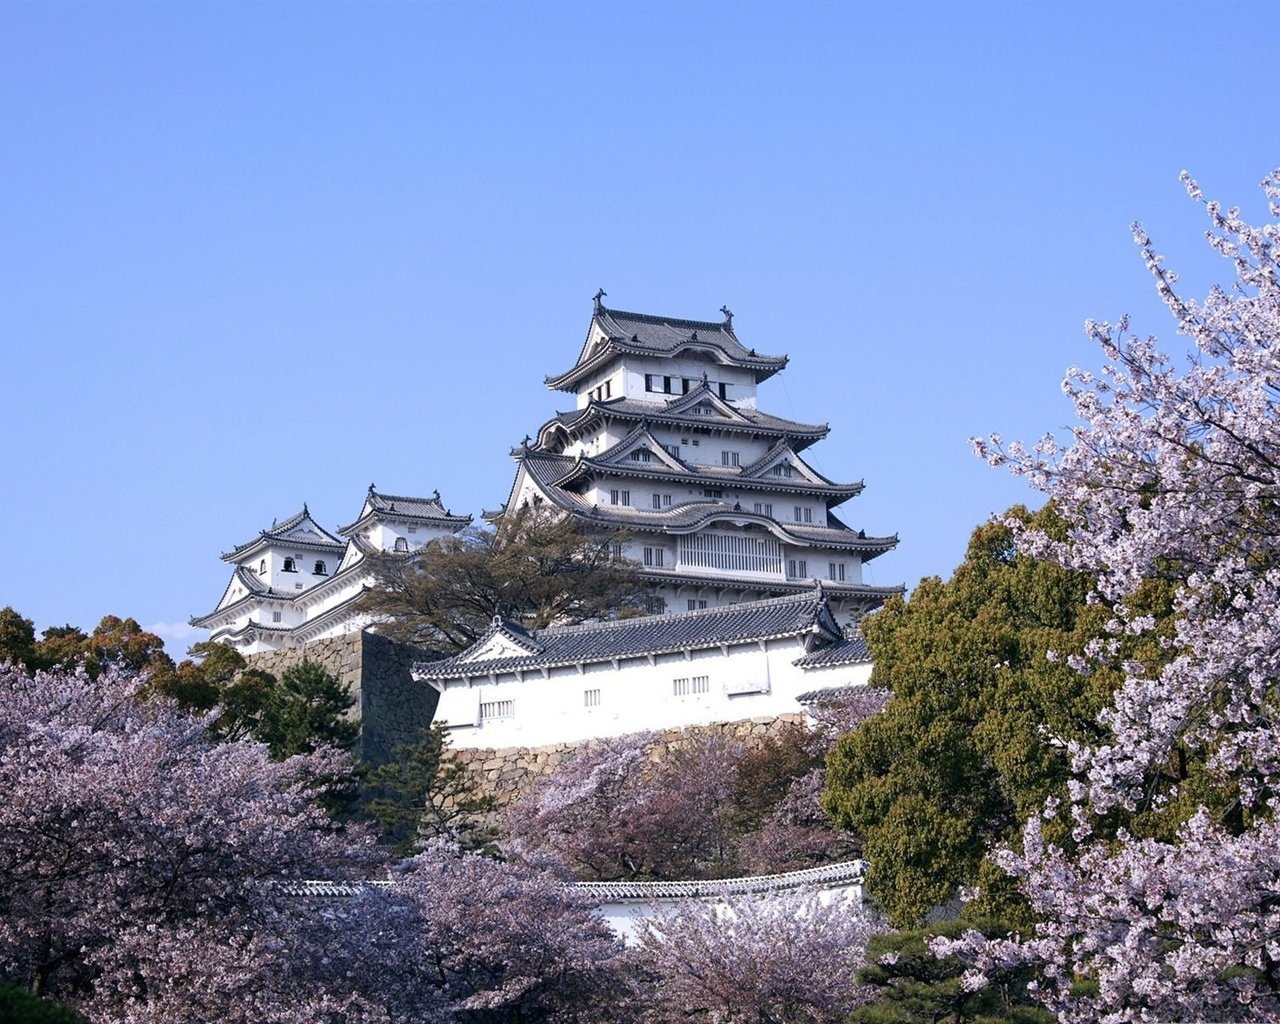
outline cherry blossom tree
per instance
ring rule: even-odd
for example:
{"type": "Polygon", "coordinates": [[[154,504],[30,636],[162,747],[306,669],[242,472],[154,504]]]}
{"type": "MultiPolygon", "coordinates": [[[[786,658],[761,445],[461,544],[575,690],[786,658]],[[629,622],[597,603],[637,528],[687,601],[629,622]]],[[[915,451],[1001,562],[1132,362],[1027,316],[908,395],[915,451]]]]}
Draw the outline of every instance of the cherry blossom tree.
{"type": "Polygon", "coordinates": [[[345,759],[330,750],[274,763],[260,743],[213,743],[207,719],[189,719],[170,702],[138,699],[143,682],[108,668],[92,680],[84,671],[35,673],[0,666],[0,916],[0,977],[65,1000],[99,1021],[288,1021],[314,1019],[294,1009],[325,998],[323,984],[287,965],[306,962],[306,921],[290,910],[278,883],[306,877],[343,877],[370,870],[372,845],[360,831],[337,829],[313,801],[316,780],[339,773],[345,759]],[[283,988],[272,979],[291,979],[283,988]]]}
{"type": "Polygon", "coordinates": [[[639,949],[649,980],[644,992],[646,1010],[642,1019],[650,1024],[675,1024],[692,1020],[713,1024],[773,1024],[832,1024],[847,1021],[852,1010],[864,1002],[868,992],[856,981],[875,923],[856,905],[840,900],[825,902],[815,894],[800,892],[764,898],[742,897],[725,903],[688,901],[677,913],[648,919],[641,934],[639,949]]]}
{"type": "MultiPolygon", "coordinates": [[[[1109,734],[1102,742],[1072,744],[1074,851],[1043,841],[1038,817],[1028,823],[1021,851],[1000,853],[1000,863],[1017,876],[1043,922],[1032,937],[990,944],[973,935],[938,948],[972,957],[971,985],[982,985],[986,967],[1018,961],[1039,963],[1043,972],[1042,999],[1066,1021],[1280,1017],[1280,718],[1280,406],[1280,224],[1252,226],[1235,210],[1207,201],[1210,244],[1235,268],[1234,286],[1213,289],[1202,302],[1184,297],[1145,232],[1135,225],[1135,240],[1180,333],[1195,346],[1185,364],[1168,356],[1153,339],[1131,335],[1126,321],[1086,325],[1108,361],[1099,374],[1071,369],[1064,384],[1080,421],[1067,445],[1047,437],[1030,449],[994,439],[976,445],[994,464],[1006,464],[1048,494],[1072,527],[1065,540],[1023,531],[1023,549],[1097,576],[1096,599],[1113,610],[1107,628],[1072,666],[1085,673],[1113,659],[1127,637],[1149,634],[1156,624],[1130,605],[1145,580],[1166,579],[1176,584],[1175,621],[1162,658],[1122,661],[1123,678],[1102,721],[1109,734]]],[[[1280,217],[1279,171],[1262,182],[1272,217],[1280,217]]],[[[1204,201],[1197,184],[1183,175],[1191,198],[1204,201]]]]}
{"type": "Polygon", "coordinates": [[[710,877],[727,872],[732,804],[736,783],[734,768],[739,749],[717,734],[692,735],[676,753],[651,757],[656,738],[650,733],[636,733],[582,748],[544,779],[529,788],[508,809],[503,826],[513,852],[533,861],[549,857],[564,864],[574,875],[585,880],[656,879],[710,877]]]}
{"type": "Polygon", "coordinates": [[[84,670],[33,674],[5,664],[0,672],[0,981],[60,999],[97,1024],[506,1024],[535,1020],[625,1020],[630,991],[621,944],[558,877],[437,846],[404,865],[390,886],[360,885],[352,897],[324,898],[299,885],[305,878],[357,882],[382,871],[377,849],[363,828],[337,826],[314,802],[316,787],[348,770],[347,756],[327,748],[277,762],[263,743],[218,740],[210,729],[212,717],[190,718],[172,702],[147,693],[145,681],[108,668],[92,680],[84,670]]]}
{"type": "Polygon", "coordinates": [[[407,870],[396,879],[396,896],[407,900],[417,921],[409,931],[415,940],[400,954],[416,961],[441,991],[447,991],[457,1020],[466,1024],[519,1024],[532,1021],[583,1022],[629,1021],[635,1019],[629,959],[620,940],[592,910],[592,902],[548,872],[459,851],[437,841],[407,864],[407,870]]]}

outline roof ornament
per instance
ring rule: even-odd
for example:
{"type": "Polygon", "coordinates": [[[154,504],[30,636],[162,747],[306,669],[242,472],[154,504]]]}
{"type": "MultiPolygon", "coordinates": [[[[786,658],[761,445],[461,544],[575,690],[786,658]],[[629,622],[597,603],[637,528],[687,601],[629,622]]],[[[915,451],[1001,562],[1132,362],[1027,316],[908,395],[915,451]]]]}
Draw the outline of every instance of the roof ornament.
{"type": "Polygon", "coordinates": [[[705,369],[702,374],[702,383],[705,387],[708,383],[708,375],[705,369]]]}
{"type": "Polygon", "coordinates": [[[304,501],[303,512],[303,516],[309,515],[308,505],[304,501]]]}
{"type": "Polygon", "coordinates": [[[375,492],[375,484],[371,482],[368,489],[368,494],[372,496],[375,492]]]}
{"type": "Polygon", "coordinates": [[[725,328],[730,331],[732,331],[733,312],[726,305],[721,306],[720,310],[725,318],[725,328]]]}
{"type": "Polygon", "coordinates": [[[698,339],[697,331],[695,329],[690,336],[690,340],[696,342],[698,339]]]}
{"type": "Polygon", "coordinates": [[[593,297],[594,307],[594,312],[598,314],[603,310],[602,299],[608,295],[601,287],[593,297]]]}
{"type": "Polygon", "coordinates": [[[440,500],[440,493],[437,487],[433,492],[433,500],[438,503],[440,500]]]}
{"type": "Polygon", "coordinates": [[[529,449],[531,440],[531,436],[529,434],[525,434],[522,440],[522,446],[525,450],[529,449]]]}

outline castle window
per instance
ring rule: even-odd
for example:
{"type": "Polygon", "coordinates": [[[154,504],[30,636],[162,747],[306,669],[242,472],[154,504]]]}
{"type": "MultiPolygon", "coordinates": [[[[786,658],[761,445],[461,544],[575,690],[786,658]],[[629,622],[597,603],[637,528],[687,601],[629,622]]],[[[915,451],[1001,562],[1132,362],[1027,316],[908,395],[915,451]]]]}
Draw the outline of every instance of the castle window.
{"type": "Polygon", "coordinates": [[[802,522],[807,523],[812,523],[812,508],[800,506],[795,506],[793,510],[794,514],[794,521],[798,523],[802,522]]]}
{"type": "Polygon", "coordinates": [[[293,573],[297,571],[295,564],[295,559],[291,557],[286,557],[283,561],[283,567],[282,571],[288,573],[293,573]]]}
{"type": "Polygon", "coordinates": [[[664,563],[664,548],[645,547],[643,550],[643,565],[653,567],[663,567],[664,563]]]}
{"type": "Polygon", "coordinates": [[[648,392],[659,392],[661,389],[659,382],[661,378],[659,376],[651,374],[645,374],[645,390],[648,392]]]}
{"type": "Polygon", "coordinates": [[[833,581],[844,582],[846,577],[846,564],[842,562],[831,562],[828,566],[828,578],[833,581]]]}
{"type": "Polygon", "coordinates": [[[259,575],[266,575],[266,570],[267,564],[264,558],[260,563],[258,571],[259,575]]]}
{"type": "Polygon", "coordinates": [[[671,377],[667,376],[664,379],[664,392],[667,394],[673,394],[673,382],[671,377]]]}
{"type": "Polygon", "coordinates": [[[722,466],[731,467],[738,467],[740,464],[740,456],[738,451],[721,451],[721,462],[722,466]]]}
{"type": "Polygon", "coordinates": [[[808,576],[807,567],[807,560],[801,559],[789,559],[787,563],[787,573],[788,577],[796,579],[805,578],[808,576]]]}
{"type": "Polygon", "coordinates": [[[652,453],[647,449],[637,449],[631,453],[631,460],[635,462],[649,463],[652,459],[652,453]]]}
{"type": "Polygon", "coordinates": [[[488,702],[481,702],[479,708],[481,721],[514,717],[514,701],[510,699],[488,702]]]}
{"type": "Polygon", "coordinates": [[[408,552],[409,548],[407,539],[402,537],[396,537],[394,543],[394,552],[404,553],[408,552]]]}
{"type": "Polygon", "coordinates": [[[773,513],[773,507],[771,503],[754,502],[754,509],[755,513],[767,516],[772,517],[773,513]]]}
{"type": "Polygon", "coordinates": [[[663,614],[666,609],[666,602],[662,597],[652,596],[645,599],[645,606],[647,614],[663,614]]]}
{"type": "Polygon", "coordinates": [[[674,457],[678,458],[680,455],[680,446],[675,444],[664,445],[665,450],[674,457]]]}
{"type": "Polygon", "coordinates": [[[601,706],[601,689],[584,690],[584,706],[589,708],[601,706]]]}
{"type": "Polygon", "coordinates": [[[724,497],[722,489],[704,489],[702,493],[705,498],[720,500],[724,497]]]}
{"type": "Polygon", "coordinates": [[[630,506],[631,503],[629,490],[610,489],[610,505],[617,505],[630,506]]]}
{"type": "Polygon", "coordinates": [[[282,620],[282,612],[278,610],[272,612],[272,619],[273,623],[280,623],[282,620]]]}
{"type": "Polygon", "coordinates": [[[687,599],[687,607],[689,611],[699,610],[707,608],[707,599],[687,599]]]}
{"type": "Polygon", "coordinates": [[[688,378],[682,378],[682,394],[688,394],[693,384],[692,380],[688,378]]]}
{"type": "Polygon", "coordinates": [[[673,679],[673,696],[687,696],[693,694],[704,694],[709,692],[709,676],[697,676],[692,678],[686,677],[673,679]]]}
{"type": "Polygon", "coordinates": [[[619,542],[615,542],[611,544],[611,560],[616,561],[620,561],[623,557],[623,545],[619,542]]]}
{"type": "Polygon", "coordinates": [[[671,506],[671,494],[652,493],[652,507],[659,510],[663,508],[671,506]]]}
{"type": "Polygon", "coordinates": [[[773,467],[772,472],[775,476],[791,478],[793,474],[792,466],[788,463],[779,463],[773,467]]]}
{"type": "Polygon", "coordinates": [[[314,565],[313,572],[314,575],[327,575],[327,570],[325,561],[321,560],[316,560],[314,565]]]}
{"type": "Polygon", "coordinates": [[[719,397],[723,400],[728,400],[728,384],[721,382],[717,384],[717,386],[719,397]]]}

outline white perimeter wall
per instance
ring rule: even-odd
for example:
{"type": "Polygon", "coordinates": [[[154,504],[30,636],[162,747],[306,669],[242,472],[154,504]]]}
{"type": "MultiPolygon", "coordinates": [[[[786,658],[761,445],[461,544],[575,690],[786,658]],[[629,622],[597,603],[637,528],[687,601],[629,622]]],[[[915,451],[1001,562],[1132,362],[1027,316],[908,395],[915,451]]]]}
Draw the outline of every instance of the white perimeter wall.
{"type": "MultiPolygon", "coordinates": [[[[452,744],[461,748],[494,748],[543,745],[622,735],[644,730],[673,728],[804,712],[796,697],[809,690],[868,683],[871,663],[803,670],[791,663],[805,652],[800,637],[769,641],[762,648],[756,641],[727,648],[656,656],[652,665],[646,657],[611,663],[551,668],[545,678],[540,671],[447,681],[435,717],[450,727],[452,744]],[[706,677],[706,692],[695,692],[695,679],[706,677]]],[[[483,671],[483,662],[476,662],[477,673],[483,671]]]]}

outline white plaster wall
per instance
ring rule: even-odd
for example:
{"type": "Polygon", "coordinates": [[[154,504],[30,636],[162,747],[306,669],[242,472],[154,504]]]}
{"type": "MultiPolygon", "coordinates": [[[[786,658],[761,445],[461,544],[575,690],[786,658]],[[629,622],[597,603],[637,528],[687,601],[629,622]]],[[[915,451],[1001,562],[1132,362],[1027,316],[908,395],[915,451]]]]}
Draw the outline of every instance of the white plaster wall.
{"type": "Polygon", "coordinates": [[[436,718],[451,726],[453,744],[459,748],[480,747],[534,746],[620,735],[644,730],[690,726],[801,712],[798,695],[817,688],[866,683],[870,674],[870,663],[805,671],[790,663],[804,653],[800,638],[769,641],[764,650],[755,642],[729,648],[727,656],[719,649],[658,656],[651,665],[646,657],[622,661],[615,667],[609,663],[550,669],[546,677],[534,670],[521,678],[514,674],[446,681],[436,718]],[[676,695],[673,680],[708,676],[708,693],[676,695]],[[480,720],[480,705],[512,701],[512,716],[480,720]],[[599,706],[587,706],[585,692],[600,690],[599,706]]]}

